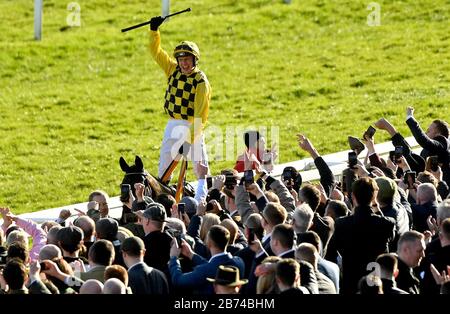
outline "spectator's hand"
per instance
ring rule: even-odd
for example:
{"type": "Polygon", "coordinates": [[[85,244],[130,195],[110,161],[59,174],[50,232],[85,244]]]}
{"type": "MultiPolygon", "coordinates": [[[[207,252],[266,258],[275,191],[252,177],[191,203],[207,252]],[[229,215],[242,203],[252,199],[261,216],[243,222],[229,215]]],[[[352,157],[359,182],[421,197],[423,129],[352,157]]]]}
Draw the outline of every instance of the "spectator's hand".
{"type": "Polygon", "coordinates": [[[364,134],[364,136],[363,141],[368,150],[368,155],[370,154],[375,153],[374,139],[373,137],[371,138],[364,134]]]}
{"type": "Polygon", "coordinates": [[[45,263],[46,268],[44,269],[46,270],[41,270],[41,272],[47,275],[54,276],[52,277],[60,278],[62,274],[63,275],[64,275],[59,268],[56,263],[50,260],[44,260],[41,262],[45,263]]]}
{"type": "Polygon", "coordinates": [[[84,263],[79,260],[76,260],[71,263],[70,264],[70,265],[76,274],[78,271],[79,273],[84,272],[86,272],[86,269],[84,263]]]}
{"type": "Polygon", "coordinates": [[[437,171],[433,171],[430,169],[429,171],[437,180],[439,182],[443,181],[443,174],[442,170],[440,166],[439,165],[437,171]]]}
{"type": "Polygon", "coordinates": [[[257,254],[263,251],[263,247],[261,242],[260,241],[260,240],[255,237],[254,241],[251,243],[249,243],[249,248],[254,252],[257,254]]]}
{"type": "Polygon", "coordinates": [[[3,289],[1,290],[6,291],[7,287],[7,284],[4,278],[3,274],[3,270],[0,270],[0,289],[3,289]]]}
{"type": "Polygon", "coordinates": [[[39,261],[37,260],[34,261],[30,263],[29,278],[29,282],[30,284],[33,281],[41,279],[39,275],[41,270],[39,261]]]}
{"type": "Polygon", "coordinates": [[[259,213],[259,210],[255,202],[250,202],[249,204],[254,214],[255,213],[259,213]]]}
{"type": "Polygon", "coordinates": [[[433,218],[430,214],[427,219],[427,224],[429,229],[433,235],[439,232],[439,227],[435,218],[433,218]]]}
{"type": "MultiPolygon", "coordinates": [[[[128,200],[126,202],[122,201],[122,204],[131,210],[134,202],[135,198],[131,190],[130,188],[128,200]]],[[[100,211],[100,215],[102,218],[107,216],[109,212],[109,208],[103,208],[98,211],[100,211]]]]}
{"type": "Polygon", "coordinates": [[[10,209],[8,208],[0,208],[0,213],[2,217],[3,221],[3,223],[2,225],[5,230],[11,225],[13,221],[12,220],[10,216],[10,209]]]}
{"type": "Polygon", "coordinates": [[[398,166],[405,172],[409,170],[411,170],[409,165],[404,156],[402,156],[398,159],[397,163],[398,161],[398,166]]]}
{"type": "Polygon", "coordinates": [[[382,118],[380,119],[374,123],[375,127],[379,129],[387,131],[391,136],[394,136],[397,132],[393,125],[387,120],[384,118],[382,118]]]}
{"type": "Polygon", "coordinates": [[[377,167],[373,167],[372,174],[373,175],[376,177],[380,177],[384,176],[384,174],[382,170],[377,167]]]}
{"type": "Polygon", "coordinates": [[[406,113],[407,117],[415,115],[414,114],[414,108],[410,106],[409,105],[406,109],[406,113]]]}
{"type": "Polygon", "coordinates": [[[431,242],[432,238],[433,235],[431,231],[427,230],[426,230],[423,232],[425,245],[428,245],[429,242],[431,242]]]}
{"type": "Polygon", "coordinates": [[[197,178],[198,180],[203,179],[205,179],[209,172],[209,167],[206,165],[202,164],[202,162],[200,161],[195,163],[195,165],[197,178]]]}
{"type": "Polygon", "coordinates": [[[206,212],[206,208],[207,204],[205,199],[201,199],[197,207],[196,214],[198,216],[204,216],[206,212]]]}
{"type": "Polygon", "coordinates": [[[219,214],[222,210],[222,208],[220,204],[220,203],[217,202],[217,200],[211,200],[207,203],[211,204],[213,209],[208,212],[210,213],[219,214]]]}
{"type": "Polygon", "coordinates": [[[181,239],[181,254],[185,256],[191,260],[192,260],[194,253],[194,252],[188,243],[183,239],[181,239]]]}
{"type": "Polygon", "coordinates": [[[181,252],[181,250],[178,246],[177,241],[174,239],[173,238],[170,252],[170,257],[176,257],[178,258],[181,252]]]}
{"type": "Polygon", "coordinates": [[[311,152],[314,148],[312,144],[308,138],[302,134],[297,134],[297,138],[299,147],[307,152],[311,152]]]}
{"type": "Polygon", "coordinates": [[[212,189],[216,189],[220,191],[221,191],[224,186],[225,181],[226,179],[225,175],[218,175],[213,178],[213,180],[212,189]]]}
{"type": "Polygon", "coordinates": [[[264,194],[256,182],[254,182],[246,187],[246,190],[253,195],[258,199],[264,195],[264,194]]]}
{"type": "Polygon", "coordinates": [[[439,272],[432,263],[431,265],[430,263],[430,270],[434,279],[436,283],[436,284],[441,285],[445,284],[445,283],[450,281],[450,266],[447,266],[447,273],[445,270],[440,273],[439,272]]]}
{"type": "Polygon", "coordinates": [[[389,158],[387,158],[386,163],[387,168],[391,169],[392,171],[393,169],[394,174],[397,172],[398,166],[392,162],[393,161],[389,158]]]}
{"type": "Polygon", "coordinates": [[[290,192],[294,199],[295,205],[295,206],[299,206],[300,205],[298,199],[298,193],[294,190],[296,189],[291,189],[290,192]]]}
{"type": "Polygon", "coordinates": [[[157,31],[159,27],[164,21],[165,20],[164,18],[160,16],[156,16],[156,17],[151,18],[150,23],[150,29],[153,31],[157,31]]]}
{"type": "Polygon", "coordinates": [[[181,219],[184,224],[185,224],[186,228],[188,227],[190,223],[190,219],[187,213],[186,212],[182,214],[180,219],[181,219]]]}
{"type": "Polygon", "coordinates": [[[87,216],[87,214],[83,211],[79,209],[75,208],[73,209],[78,213],[76,214],[80,217],[81,216],[87,216]]]}
{"type": "Polygon", "coordinates": [[[356,172],[358,176],[358,177],[362,178],[363,177],[368,177],[370,173],[368,172],[364,166],[358,163],[355,167],[356,168],[356,172]]]}
{"type": "MultiPolygon", "coordinates": [[[[136,196],[137,202],[144,202],[144,197],[145,185],[141,183],[135,183],[134,185],[136,196]]],[[[131,190],[130,192],[131,196],[132,196],[131,190]]],[[[130,208],[131,210],[131,207],[130,208]]]]}
{"type": "Polygon", "coordinates": [[[94,201],[90,201],[87,205],[87,209],[89,210],[93,210],[97,211],[99,210],[99,206],[98,202],[94,201]]]}
{"type": "Polygon", "coordinates": [[[320,203],[324,204],[326,203],[328,198],[322,185],[320,183],[314,186],[319,190],[320,194],[320,203]]]}
{"type": "Polygon", "coordinates": [[[64,221],[71,216],[71,213],[69,209],[64,209],[60,211],[59,215],[59,219],[62,221],[64,221]]]}
{"type": "Polygon", "coordinates": [[[178,206],[177,204],[173,204],[171,208],[171,217],[175,218],[180,219],[179,215],[178,206]]]}
{"type": "Polygon", "coordinates": [[[259,265],[256,268],[254,273],[256,277],[258,277],[269,274],[275,271],[276,267],[276,263],[263,263],[259,265]]]}

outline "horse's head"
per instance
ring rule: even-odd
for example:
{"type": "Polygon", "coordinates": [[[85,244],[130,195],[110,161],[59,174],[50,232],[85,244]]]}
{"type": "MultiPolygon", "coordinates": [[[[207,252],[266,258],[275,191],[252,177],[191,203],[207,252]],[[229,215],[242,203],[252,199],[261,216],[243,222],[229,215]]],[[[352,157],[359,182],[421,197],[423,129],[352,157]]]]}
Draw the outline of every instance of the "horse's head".
{"type": "Polygon", "coordinates": [[[128,164],[123,157],[120,157],[119,163],[121,168],[125,173],[125,175],[122,181],[122,184],[130,184],[133,194],[136,197],[134,185],[136,183],[140,183],[144,184],[146,188],[149,187],[148,181],[146,177],[147,177],[147,173],[144,168],[142,160],[139,156],[136,156],[134,165],[130,166],[128,164]]]}
{"type": "Polygon", "coordinates": [[[122,181],[122,184],[130,184],[132,191],[133,195],[136,197],[134,185],[136,183],[140,183],[144,184],[145,188],[145,195],[149,196],[153,198],[162,193],[174,194],[172,189],[161,183],[154,177],[145,170],[142,160],[139,156],[135,156],[135,165],[129,166],[123,157],[120,157],[119,162],[121,169],[126,173],[122,181]]]}

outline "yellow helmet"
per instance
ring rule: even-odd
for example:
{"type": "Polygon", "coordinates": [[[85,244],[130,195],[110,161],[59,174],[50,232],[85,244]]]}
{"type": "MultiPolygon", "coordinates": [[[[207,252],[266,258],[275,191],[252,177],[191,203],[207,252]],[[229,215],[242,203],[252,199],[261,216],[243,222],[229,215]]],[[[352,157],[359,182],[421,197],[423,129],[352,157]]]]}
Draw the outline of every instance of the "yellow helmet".
{"type": "Polygon", "coordinates": [[[186,54],[190,54],[194,56],[197,62],[199,60],[200,56],[200,52],[198,47],[194,42],[186,41],[182,41],[174,50],[174,54],[173,54],[176,59],[179,57],[186,56],[186,54]]]}

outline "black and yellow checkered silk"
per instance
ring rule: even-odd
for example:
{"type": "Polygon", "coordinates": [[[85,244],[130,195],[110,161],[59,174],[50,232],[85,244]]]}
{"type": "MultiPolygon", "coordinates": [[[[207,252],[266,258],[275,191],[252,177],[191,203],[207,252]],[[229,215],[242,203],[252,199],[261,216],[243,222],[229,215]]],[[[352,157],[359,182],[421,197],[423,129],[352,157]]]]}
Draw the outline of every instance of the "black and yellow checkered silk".
{"type": "Polygon", "coordinates": [[[194,116],[194,104],[197,84],[204,82],[204,74],[200,71],[193,73],[188,76],[184,74],[177,68],[168,80],[168,87],[166,91],[164,107],[166,111],[172,118],[192,121],[194,116]]]}

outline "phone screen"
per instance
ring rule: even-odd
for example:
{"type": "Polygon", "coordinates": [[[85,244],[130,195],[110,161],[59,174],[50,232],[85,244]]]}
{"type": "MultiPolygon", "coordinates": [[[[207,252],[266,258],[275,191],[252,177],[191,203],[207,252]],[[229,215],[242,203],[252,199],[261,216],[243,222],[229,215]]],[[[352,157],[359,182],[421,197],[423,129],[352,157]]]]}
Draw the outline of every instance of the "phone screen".
{"type": "Polygon", "coordinates": [[[208,191],[212,186],[212,177],[208,177],[206,178],[207,186],[208,191]]]}
{"type": "Polygon", "coordinates": [[[348,155],[348,159],[349,167],[352,168],[356,166],[357,162],[357,156],[355,152],[349,152],[348,155]]]}
{"type": "Polygon", "coordinates": [[[371,126],[369,126],[369,127],[364,134],[363,138],[365,138],[366,135],[369,138],[373,138],[374,135],[376,131],[376,129],[371,126]]]}
{"type": "Polygon", "coordinates": [[[244,180],[246,185],[250,185],[250,184],[254,183],[254,179],[253,172],[252,170],[246,170],[244,174],[244,180]]]}
{"type": "Polygon", "coordinates": [[[178,206],[178,210],[180,214],[184,214],[185,212],[185,203],[179,203],[178,206]]]}

